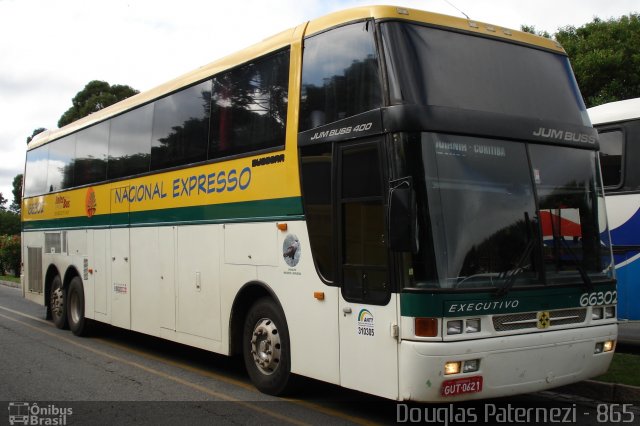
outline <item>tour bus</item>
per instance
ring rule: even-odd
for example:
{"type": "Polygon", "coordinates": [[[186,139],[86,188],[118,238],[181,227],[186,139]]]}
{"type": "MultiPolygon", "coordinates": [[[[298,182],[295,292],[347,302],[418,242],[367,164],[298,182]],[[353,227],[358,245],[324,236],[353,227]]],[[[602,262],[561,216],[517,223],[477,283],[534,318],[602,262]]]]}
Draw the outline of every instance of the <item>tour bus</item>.
{"type": "Polygon", "coordinates": [[[601,165],[613,254],[615,263],[618,297],[618,318],[622,320],[640,320],[640,286],[638,280],[640,273],[640,170],[633,166],[634,160],[640,158],[640,97],[601,105],[588,110],[592,123],[599,133],[601,165]]]}
{"type": "Polygon", "coordinates": [[[243,356],[250,380],[263,392],[281,395],[299,375],[396,400],[455,401],[534,392],[604,374],[612,358],[617,337],[615,277],[604,206],[596,130],[592,128],[565,51],[554,41],[489,24],[403,8],[375,6],[350,9],[313,20],[33,140],[28,146],[22,216],[25,296],[44,305],[56,325],[83,336],[96,321],[223,354],[243,356]],[[562,226],[568,216],[574,226],[562,226]]]}

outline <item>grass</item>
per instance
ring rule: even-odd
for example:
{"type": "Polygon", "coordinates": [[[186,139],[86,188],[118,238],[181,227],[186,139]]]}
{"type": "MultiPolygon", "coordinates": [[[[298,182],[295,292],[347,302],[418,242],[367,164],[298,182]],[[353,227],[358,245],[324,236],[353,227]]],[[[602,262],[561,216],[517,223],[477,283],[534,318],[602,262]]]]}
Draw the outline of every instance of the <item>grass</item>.
{"type": "Polygon", "coordinates": [[[6,275],[0,275],[0,281],[9,281],[17,283],[20,283],[20,279],[21,278],[12,276],[6,275]]]}
{"type": "Polygon", "coordinates": [[[615,353],[611,364],[607,373],[601,376],[594,378],[594,380],[606,382],[617,383],[634,386],[640,386],[640,355],[621,353],[615,353]]]}

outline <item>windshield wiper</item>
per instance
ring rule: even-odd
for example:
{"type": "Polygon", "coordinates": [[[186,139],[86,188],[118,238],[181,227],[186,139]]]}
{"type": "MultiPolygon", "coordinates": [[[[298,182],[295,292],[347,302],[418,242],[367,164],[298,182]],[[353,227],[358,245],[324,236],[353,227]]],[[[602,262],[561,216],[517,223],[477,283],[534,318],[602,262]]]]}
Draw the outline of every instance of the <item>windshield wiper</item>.
{"type": "Polygon", "coordinates": [[[496,290],[495,297],[502,297],[506,295],[515,283],[517,275],[524,271],[523,264],[529,257],[535,245],[536,240],[532,232],[531,223],[528,212],[524,212],[525,224],[529,238],[529,240],[516,264],[514,268],[509,271],[505,271],[504,285],[501,286],[496,290]],[[510,275],[506,275],[510,272],[510,275]]]}
{"type": "MultiPolygon", "coordinates": [[[[585,269],[581,264],[574,252],[569,245],[565,239],[560,235],[557,239],[559,239],[563,242],[565,247],[571,256],[578,271],[582,279],[584,285],[588,292],[591,292],[593,289],[593,284],[585,269]]],[[[554,237],[554,241],[557,240],[554,237]]]]}
{"type": "Polygon", "coordinates": [[[554,222],[552,219],[551,222],[552,230],[554,245],[557,245],[556,240],[561,240],[563,244],[572,258],[575,265],[582,279],[584,286],[590,293],[593,289],[593,284],[590,278],[581,264],[574,252],[569,245],[562,235],[556,235],[556,231],[554,226],[554,222]]]}
{"type": "Polygon", "coordinates": [[[508,272],[512,272],[504,278],[504,285],[498,288],[495,294],[496,297],[501,297],[506,295],[515,283],[516,276],[524,271],[523,264],[528,257],[530,256],[535,244],[535,241],[532,237],[527,244],[521,256],[513,269],[505,272],[505,276],[508,272]]]}

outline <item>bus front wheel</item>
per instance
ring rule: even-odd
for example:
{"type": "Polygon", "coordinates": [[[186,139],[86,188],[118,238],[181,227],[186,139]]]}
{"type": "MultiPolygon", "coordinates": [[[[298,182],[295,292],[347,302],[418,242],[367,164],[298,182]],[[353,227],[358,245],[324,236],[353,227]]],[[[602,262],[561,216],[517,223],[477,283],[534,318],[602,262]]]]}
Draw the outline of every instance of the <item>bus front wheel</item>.
{"type": "Polygon", "coordinates": [[[85,317],[85,305],[83,285],[80,277],[76,276],[71,281],[67,293],[67,315],[69,327],[75,336],[85,336],[89,334],[91,321],[85,317]]]}
{"type": "Polygon", "coordinates": [[[289,337],[287,326],[284,314],[277,304],[271,298],[262,298],[255,302],[249,311],[245,320],[243,332],[243,354],[245,366],[250,377],[255,386],[262,392],[272,395],[280,395],[286,391],[290,383],[290,371],[291,363],[289,337]]]}
{"type": "Polygon", "coordinates": [[[57,328],[62,329],[68,328],[66,305],[66,293],[61,279],[59,275],[57,275],[52,279],[49,301],[51,315],[53,322],[57,328]]]}

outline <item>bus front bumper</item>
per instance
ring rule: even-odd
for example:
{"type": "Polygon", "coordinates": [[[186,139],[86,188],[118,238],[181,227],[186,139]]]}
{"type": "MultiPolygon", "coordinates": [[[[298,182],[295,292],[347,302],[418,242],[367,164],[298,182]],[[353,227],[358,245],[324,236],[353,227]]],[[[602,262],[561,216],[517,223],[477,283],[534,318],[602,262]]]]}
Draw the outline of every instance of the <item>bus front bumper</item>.
{"type": "Polygon", "coordinates": [[[596,344],[617,338],[617,324],[610,324],[601,326],[572,329],[451,342],[420,342],[404,340],[400,343],[399,366],[400,370],[399,399],[427,402],[434,401],[447,402],[508,396],[544,390],[577,382],[606,373],[615,351],[596,353],[596,344]],[[477,371],[447,375],[443,374],[446,362],[479,360],[477,371]]]}

